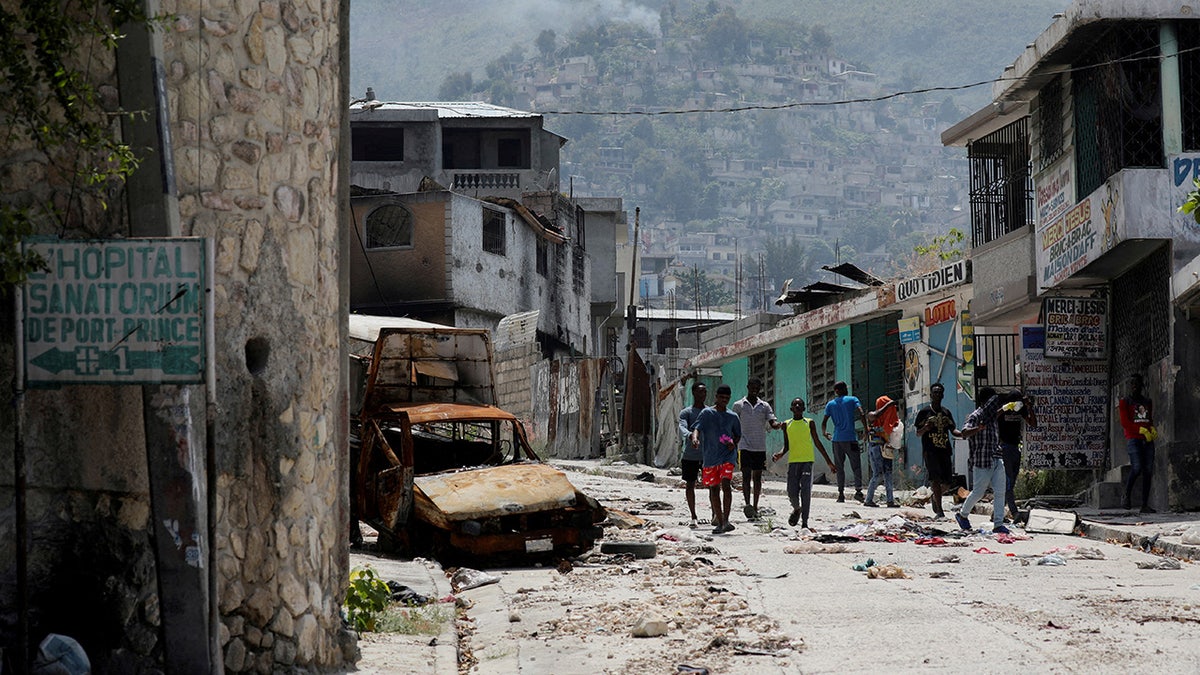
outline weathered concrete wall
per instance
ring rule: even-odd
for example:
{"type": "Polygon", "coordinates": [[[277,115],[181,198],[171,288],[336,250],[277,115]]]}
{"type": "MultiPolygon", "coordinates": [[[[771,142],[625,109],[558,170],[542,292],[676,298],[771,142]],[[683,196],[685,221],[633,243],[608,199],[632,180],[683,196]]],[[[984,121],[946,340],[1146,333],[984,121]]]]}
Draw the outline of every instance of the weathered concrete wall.
{"type": "MultiPolygon", "coordinates": [[[[1156,466],[1155,492],[1171,497],[1165,506],[1173,510],[1191,511],[1200,508],[1200,383],[1194,375],[1200,372],[1200,317],[1189,317],[1176,309],[1174,313],[1174,332],[1173,349],[1174,353],[1173,384],[1169,389],[1172,405],[1156,409],[1156,421],[1166,441],[1162,450],[1155,453],[1167,460],[1165,471],[1156,466]],[[1169,488],[1164,491],[1159,491],[1160,485],[1169,488]]],[[[1151,382],[1147,381],[1147,390],[1152,391],[1151,382]]],[[[1156,500],[1156,509],[1162,503],[1156,500]]]]}
{"type": "Polygon", "coordinates": [[[446,237],[451,225],[448,221],[449,207],[449,192],[429,192],[398,197],[388,196],[357,198],[353,201],[354,225],[358,231],[351,239],[351,309],[356,310],[361,307],[378,308],[389,303],[418,300],[437,300],[447,298],[446,237]],[[413,219],[412,248],[365,250],[367,218],[373,210],[385,204],[400,204],[411,212],[413,219]]]}
{"type": "Polygon", "coordinates": [[[291,667],[340,666],[354,649],[342,633],[339,607],[346,576],[344,459],[336,442],[345,419],[340,388],[339,323],[343,307],[339,299],[338,142],[346,102],[340,100],[339,6],[336,2],[222,2],[179,0],[162,8],[179,17],[164,39],[180,195],[180,216],[186,234],[213,237],[217,248],[215,297],[219,411],[217,422],[217,533],[221,640],[227,672],[270,672],[291,667]],[[259,364],[246,363],[252,351],[269,353],[259,364]]]}
{"type": "MultiPolygon", "coordinates": [[[[269,672],[343,668],[355,654],[354,637],[341,629],[340,602],[347,576],[345,459],[340,449],[346,423],[339,340],[345,300],[341,297],[339,200],[345,196],[338,155],[344,113],[342,43],[344,1],[253,2],[166,0],[160,9],[173,19],[161,32],[182,234],[213,238],[216,252],[213,301],[216,317],[216,539],[221,658],[226,672],[269,672]]],[[[24,441],[29,469],[31,618],[34,641],[52,630],[81,637],[97,672],[135,672],[159,664],[159,611],[152,547],[141,392],[138,387],[69,387],[27,393],[24,441]]],[[[0,628],[8,644],[15,612],[11,408],[3,405],[0,480],[0,628]]],[[[5,149],[0,196],[5,202],[65,201],[71,177],[54,172],[37,152],[5,149]]],[[[63,233],[49,226],[43,231],[75,238],[129,234],[118,199],[108,213],[79,213],[63,233]]],[[[0,335],[0,387],[12,389],[11,330],[0,335]]],[[[203,395],[192,397],[193,420],[203,430],[203,395]]],[[[3,314],[11,316],[11,300],[4,300],[3,314]]]]}

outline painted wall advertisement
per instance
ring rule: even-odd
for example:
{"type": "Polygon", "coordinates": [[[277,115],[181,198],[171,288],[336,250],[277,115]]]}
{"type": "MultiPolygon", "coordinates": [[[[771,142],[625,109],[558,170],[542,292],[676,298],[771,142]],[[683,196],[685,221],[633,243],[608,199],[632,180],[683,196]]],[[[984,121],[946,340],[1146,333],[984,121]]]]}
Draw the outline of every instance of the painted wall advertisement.
{"type": "Polygon", "coordinates": [[[948,264],[935,271],[901,281],[896,286],[896,298],[898,302],[925,295],[940,290],[964,284],[969,281],[969,269],[967,260],[959,260],[948,264]]]}
{"type": "Polygon", "coordinates": [[[1061,158],[1035,177],[1035,183],[1038,187],[1036,193],[1037,223],[1042,226],[1060,217],[1074,202],[1074,189],[1072,153],[1066,151],[1061,158]]]}
{"type": "Polygon", "coordinates": [[[1043,313],[1045,329],[1045,355],[1050,358],[1068,358],[1088,360],[1103,359],[1107,357],[1107,325],[1108,305],[1105,299],[1066,297],[1048,297],[1043,300],[1043,313]]]}
{"type": "Polygon", "coordinates": [[[212,308],[206,297],[211,279],[209,241],[202,238],[128,239],[116,240],[69,240],[34,238],[22,241],[22,250],[37,252],[46,262],[49,270],[30,274],[19,297],[24,378],[27,385],[168,383],[196,384],[205,382],[212,308]]]}
{"type": "Polygon", "coordinates": [[[1052,358],[1045,355],[1046,334],[1042,326],[1021,326],[1021,364],[1026,385],[1025,390],[1033,399],[1040,427],[1025,429],[1025,466],[1036,469],[1079,469],[1103,467],[1107,453],[1108,439],[1109,386],[1107,362],[1101,361],[1084,361],[1052,358]]]}
{"type": "Polygon", "coordinates": [[[1122,230],[1122,209],[1119,190],[1110,181],[1048,223],[1040,223],[1034,244],[1039,288],[1050,288],[1058,285],[1117,244],[1122,230]]]}
{"type": "Polygon", "coordinates": [[[908,344],[921,341],[921,325],[919,316],[898,319],[899,340],[901,344],[908,344]]]}

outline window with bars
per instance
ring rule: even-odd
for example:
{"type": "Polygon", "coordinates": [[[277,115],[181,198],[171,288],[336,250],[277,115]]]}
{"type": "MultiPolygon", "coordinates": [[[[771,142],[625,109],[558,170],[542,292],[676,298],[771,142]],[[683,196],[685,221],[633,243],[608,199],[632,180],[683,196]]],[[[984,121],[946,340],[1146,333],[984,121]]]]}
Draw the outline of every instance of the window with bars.
{"type": "Polygon", "coordinates": [[[504,213],[490,209],[483,208],[482,245],[484,251],[502,256],[506,254],[506,219],[504,213]]]}
{"type": "Polygon", "coordinates": [[[1200,21],[1183,21],[1176,24],[1178,45],[1182,128],[1183,136],[1183,150],[1188,151],[1200,151],[1200,21]]]}
{"type": "Polygon", "coordinates": [[[1168,355],[1170,340],[1170,277],[1171,261],[1169,244],[1165,244],[1112,282],[1112,312],[1113,316],[1111,360],[1110,371],[1113,381],[1118,382],[1135,373],[1144,373],[1150,365],[1168,355]]]}
{"type": "Polygon", "coordinates": [[[365,220],[366,249],[404,248],[413,246],[413,217],[410,211],[402,206],[394,204],[379,206],[369,213],[365,220]]]}
{"type": "MultiPolygon", "coordinates": [[[[775,350],[769,350],[749,356],[749,377],[756,377],[762,382],[761,395],[769,400],[775,397],[775,350]]],[[[778,409],[778,402],[771,401],[774,406],[778,409]]]]}
{"type": "Polygon", "coordinates": [[[572,280],[573,284],[572,287],[575,294],[582,294],[584,290],[585,275],[585,260],[586,254],[582,246],[572,246],[573,252],[572,270],[573,272],[572,280]]]}
{"type": "Polygon", "coordinates": [[[1039,170],[1044,169],[1056,160],[1062,152],[1064,143],[1063,122],[1063,90],[1060,76],[1055,76],[1038,94],[1038,130],[1040,155],[1038,165],[1039,170]]]}
{"type": "Polygon", "coordinates": [[[1165,153],[1163,145],[1162,100],[1159,59],[1159,28],[1156,22],[1117,22],[1095,40],[1096,48],[1077,63],[1073,77],[1076,178],[1077,195],[1081,199],[1099,188],[1108,178],[1126,167],[1165,167],[1165,153]]]}
{"type": "Polygon", "coordinates": [[[836,331],[831,330],[807,338],[808,363],[810,386],[808,409],[814,412],[822,411],[826,402],[834,398],[834,384],[836,380],[836,331]]]}
{"type": "Polygon", "coordinates": [[[538,237],[536,243],[536,273],[543,277],[548,277],[548,243],[544,238],[538,237]]]}
{"type": "Polygon", "coordinates": [[[977,247],[999,238],[1032,222],[1033,214],[1033,190],[1029,154],[1028,118],[1022,118],[968,145],[968,160],[970,168],[970,200],[972,231],[972,246],[977,247]]]}

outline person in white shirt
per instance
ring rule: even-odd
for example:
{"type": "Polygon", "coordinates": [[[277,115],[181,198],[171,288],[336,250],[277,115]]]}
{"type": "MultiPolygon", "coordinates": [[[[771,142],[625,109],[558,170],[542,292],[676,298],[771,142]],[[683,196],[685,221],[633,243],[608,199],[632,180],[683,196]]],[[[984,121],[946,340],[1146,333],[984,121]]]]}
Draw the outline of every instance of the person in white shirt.
{"type": "Polygon", "coordinates": [[[758,397],[762,387],[762,380],[752,376],[747,383],[747,395],[732,406],[733,412],[737,414],[741,423],[742,435],[738,445],[742,477],[744,504],[743,511],[748,520],[757,520],[762,481],[762,473],[766,464],[766,432],[782,427],[768,402],[758,397]]]}

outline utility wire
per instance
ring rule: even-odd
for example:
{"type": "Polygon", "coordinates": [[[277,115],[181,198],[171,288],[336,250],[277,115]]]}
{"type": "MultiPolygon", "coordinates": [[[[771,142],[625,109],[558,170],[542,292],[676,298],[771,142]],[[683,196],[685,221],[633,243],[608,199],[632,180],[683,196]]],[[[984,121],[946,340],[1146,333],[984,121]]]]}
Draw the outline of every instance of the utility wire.
{"type": "MultiPolygon", "coordinates": [[[[1006,81],[1019,81],[1022,77],[1001,77],[960,85],[924,87],[874,96],[830,101],[803,101],[778,104],[750,104],[717,108],[696,108],[672,110],[648,111],[643,110],[609,111],[558,110],[540,111],[541,115],[629,116],[661,116],[706,113],[730,113],[762,110],[766,111],[810,107],[828,107],[862,103],[870,103],[888,100],[909,95],[943,91],[959,91],[1006,81]]],[[[1171,58],[1198,51],[1200,47],[1193,47],[1179,50],[1170,57],[1154,54],[1139,56],[1137,52],[1129,56],[1076,67],[1062,69],[1056,73],[1074,73],[1124,63],[1171,58]]]]}

